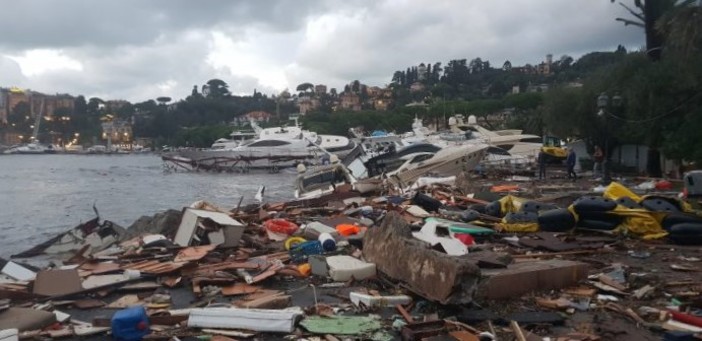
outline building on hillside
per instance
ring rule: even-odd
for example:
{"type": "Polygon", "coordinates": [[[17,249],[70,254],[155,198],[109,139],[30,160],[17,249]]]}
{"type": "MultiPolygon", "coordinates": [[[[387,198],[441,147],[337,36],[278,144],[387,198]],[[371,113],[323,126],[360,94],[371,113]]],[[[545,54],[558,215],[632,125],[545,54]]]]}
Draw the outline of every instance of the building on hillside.
{"type": "Polygon", "coordinates": [[[417,75],[419,80],[425,80],[427,77],[427,70],[428,70],[424,63],[420,63],[420,64],[417,69],[417,75]]]}
{"type": "Polygon", "coordinates": [[[314,92],[318,97],[327,93],[327,86],[323,84],[319,84],[314,86],[314,92]]]}
{"type": "Polygon", "coordinates": [[[32,94],[32,103],[34,107],[35,116],[39,112],[37,111],[43,110],[42,114],[46,117],[52,117],[56,116],[57,109],[64,108],[70,113],[72,113],[74,108],[74,97],[66,94],[49,95],[45,95],[37,93],[32,94]],[[43,109],[40,109],[42,101],[45,103],[43,109]]]}
{"type": "Polygon", "coordinates": [[[546,55],[546,59],[545,61],[540,63],[537,67],[537,73],[543,75],[548,75],[552,74],[552,54],[548,54],[546,55]]]}
{"type": "Polygon", "coordinates": [[[392,98],[393,94],[392,89],[388,88],[381,88],[377,86],[367,87],[367,93],[370,99],[371,98],[392,98]]]}
{"type": "Polygon", "coordinates": [[[547,84],[540,84],[536,85],[530,84],[527,87],[526,92],[534,93],[535,92],[547,92],[549,89],[549,85],[547,84]]]}
{"type": "Polygon", "coordinates": [[[389,106],[393,103],[391,99],[380,97],[376,98],[375,98],[371,101],[373,102],[373,106],[375,110],[384,111],[388,110],[389,106]]]}
{"type": "Polygon", "coordinates": [[[101,123],[102,131],[102,139],[113,145],[119,145],[123,147],[127,145],[131,145],[133,139],[132,126],[130,120],[112,119],[106,119],[101,123]]]}
{"type": "Polygon", "coordinates": [[[12,115],[13,110],[19,103],[24,102],[28,104],[30,103],[29,98],[27,91],[23,91],[19,89],[13,88],[8,91],[7,103],[8,115],[12,115]]]}
{"type": "Polygon", "coordinates": [[[415,82],[410,85],[410,92],[419,92],[424,90],[425,89],[425,85],[419,82],[415,82]]]}
{"type": "Polygon", "coordinates": [[[512,116],[514,112],[514,108],[508,108],[501,111],[493,113],[486,115],[484,119],[495,129],[499,129],[504,128],[512,116]]]}
{"type": "Polygon", "coordinates": [[[247,121],[251,121],[251,120],[262,123],[270,121],[273,115],[270,113],[263,111],[253,111],[243,115],[246,119],[247,121]]]}
{"type": "Polygon", "coordinates": [[[10,92],[6,89],[0,88],[0,124],[7,124],[7,120],[9,112],[8,105],[8,92],[10,92]]]}
{"type": "Polygon", "coordinates": [[[304,115],[313,110],[316,109],[315,103],[319,103],[319,101],[314,100],[307,94],[305,94],[297,98],[297,105],[300,112],[300,114],[304,115]]]}
{"type": "Polygon", "coordinates": [[[520,92],[520,86],[518,85],[516,85],[512,87],[512,89],[511,93],[514,94],[519,94],[520,92]]]}
{"type": "Polygon", "coordinates": [[[367,88],[367,95],[371,98],[373,98],[381,96],[382,92],[382,90],[380,87],[376,86],[372,86],[367,88]]]}
{"type": "Polygon", "coordinates": [[[339,107],[346,110],[359,111],[361,110],[361,99],[359,95],[352,92],[344,92],[339,96],[340,100],[339,107]]]}

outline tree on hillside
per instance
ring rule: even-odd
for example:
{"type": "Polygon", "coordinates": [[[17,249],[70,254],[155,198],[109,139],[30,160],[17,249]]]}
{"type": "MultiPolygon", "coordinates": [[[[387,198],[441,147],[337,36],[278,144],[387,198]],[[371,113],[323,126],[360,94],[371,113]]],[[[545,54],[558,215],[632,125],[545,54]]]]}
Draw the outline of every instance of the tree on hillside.
{"type": "Polygon", "coordinates": [[[502,70],[506,71],[510,71],[512,69],[512,65],[510,61],[508,60],[506,60],[503,65],[502,68],[502,70]]]}
{"type": "Polygon", "coordinates": [[[105,102],[101,99],[96,97],[93,97],[88,100],[87,108],[88,114],[92,116],[99,115],[101,110],[104,106],[105,102]]]}
{"type": "Polygon", "coordinates": [[[392,84],[400,86],[405,85],[405,76],[403,72],[401,71],[395,71],[395,72],[393,75],[391,82],[392,84]]]}
{"type": "Polygon", "coordinates": [[[358,94],[359,92],[360,94],[360,82],[358,80],[354,80],[351,84],[351,91],[358,94]]]}
{"type": "Polygon", "coordinates": [[[302,83],[297,86],[296,89],[299,92],[306,92],[311,91],[314,89],[314,85],[312,83],[306,82],[304,83],[302,83]]]}
{"type": "Polygon", "coordinates": [[[232,96],[228,89],[228,84],[222,80],[218,79],[210,79],[203,87],[203,93],[207,98],[214,99],[219,99],[228,97],[232,96]]]}
{"type": "Polygon", "coordinates": [[[74,99],[74,103],[73,118],[79,117],[83,117],[87,116],[87,103],[85,98],[83,95],[79,95],[74,99]]]}
{"type": "Polygon", "coordinates": [[[171,97],[163,96],[161,97],[157,97],[156,100],[160,105],[164,105],[171,101],[172,100],[171,97]]]}
{"type": "Polygon", "coordinates": [[[568,68],[572,65],[573,61],[573,59],[572,57],[567,55],[562,55],[558,62],[559,66],[559,68],[563,69],[568,68]]]}
{"type": "Polygon", "coordinates": [[[431,74],[431,78],[434,82],[438,82],[440,80],[441,74],[443,70],[441,66],[441,62],[438,62],[433,65],[433,66],[431,74]]]}

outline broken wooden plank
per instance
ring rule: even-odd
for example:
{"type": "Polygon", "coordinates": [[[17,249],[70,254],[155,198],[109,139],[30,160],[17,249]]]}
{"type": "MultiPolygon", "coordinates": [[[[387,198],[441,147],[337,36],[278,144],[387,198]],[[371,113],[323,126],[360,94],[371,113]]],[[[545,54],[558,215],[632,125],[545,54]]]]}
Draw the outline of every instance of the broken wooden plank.
{"type": "Polygon", "coordinates": [[[398,311],[403,317],[407,323],[413,323],[414,321],[414,319],[413,318],[401,304],[398,304],[395,306],[398,311]]]}
{"type": "Polygon", "coordinates": [[[518,341],[527,341],[519,325],[516,321],[511,321],[510,324],[510,326],[515,336],[518,341]]]}

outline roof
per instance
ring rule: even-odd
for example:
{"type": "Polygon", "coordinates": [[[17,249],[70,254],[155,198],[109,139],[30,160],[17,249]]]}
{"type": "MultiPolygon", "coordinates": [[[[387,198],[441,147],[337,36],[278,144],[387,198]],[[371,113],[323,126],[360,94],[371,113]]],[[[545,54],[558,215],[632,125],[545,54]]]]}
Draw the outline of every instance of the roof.
{"type": "Polygon", "coordinates": [[[263,111],[253,111],[246,114],[244,115],[247,116],[249,118],[254,118],[258,119],[265,118],[270,118],[272,115],[270,113],[263,111]]]}

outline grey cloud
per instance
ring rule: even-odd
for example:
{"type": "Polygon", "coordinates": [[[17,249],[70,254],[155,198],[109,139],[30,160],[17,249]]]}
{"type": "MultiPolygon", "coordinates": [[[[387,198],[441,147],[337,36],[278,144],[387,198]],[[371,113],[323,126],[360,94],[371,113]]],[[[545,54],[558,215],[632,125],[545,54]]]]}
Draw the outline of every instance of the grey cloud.
{"type": "Polygon", "coordinates": [[[617,16],[627,16],[620,7],[605,0],[526,0],[458,1],[362,0],[300,1],[278,0],[239,1],[135,0],[69,0],[57,1],[23,0],[4,3],[0,15],[0,86],[13,85],[6,82],[18,82],[41,91],[94,95],[138,101],[163,95],[179,98],[187,96],[194,84],[201,84],[211,78],[221,78],[230,84],[232,92],[250,94],[254,88],[269,93],[281,90],[263,87],[259,80],[235,68],[214,68],[205,61],[212,50],[211,31],[222,32],[234,41],[246,41],[259,59],[284,71],[291,89],[301,82],[325,83],[337,89],[355,78],[374,86],[388,83],[394,71],[424,62],[446,62],[452,59],[481,57],[498,66],[508,59],[515,65],[540,62],[546,53],[553,53],[555,58],[565,53],[576,57],[589,51],[611,49],[620,44],[635,48],[643,44],[643,31],[613,21],[617,16]],[[55,48],[84,65],[82,71],[57,70],[26,78],[22,75],[16,63],[1,55],[19,55],[24,51],[38,48],[55,48]],[[316,33],[310,31],[319,20],[326,20],[329,26],[316,33]],[[159,84],[175,83],[170,93],[162,93],[159,84]]]}
{"type": "Polygon", "coordinates": [[[221,78],[230,84],[231,91],[237,93],[251,93],[254,87],[262,88],[255,78],[232,75],[228,70],[216,69],[203,62],[206,58],[208,42],[206,35],[199,34],[190,35],[152,45],[136,47],[132,46],[125,46],[108,49],[93,48],[87,49],[67,49],[66,53],[81,61],[83,65],[83,71],[63,70],[51,71],[32,77],[32,83],[42,85],[33,89],[50,93],[58,91],[97,97],[127,99],[133,101],[141,101],[160,96],[169,96],[177,100],[189,95],[193,85],[200,85],[212,78],[221,78]],[[173,83],[173,88],[168,91],[161,90],[159,85],[173,83]]]}
{"type": "Polygon", "coordinates": [[[11,59],[6,57],[0,56],[0,78],[5,86],[16,86],[23,87],[26,85],[27,81],[26,77],[22,73],[19,64],[15,61],[11,59]]]}
{"type": "Polygon", "coordinates": [[[23,0],[4,3],[0,15],[0,31],[3,37],[0,44],[7,49],[74,47],[89,45],[104,46],[127,45],[137,45],[151,42],[164,33],[180,32],[195,29],[206,29],[219,26],[224,27],[240,27],[250,25],[261,29],[275,31],[297,30],[303,24],[307,16],[324,10],[328,3],[309,0],[288,1],[282,0],[240,1],[218,0],[201,1],[179,0],[152,0],[148,1],[134,0],[108,1],[80,0],[47,1],[41,0],[23,0]]]}
{"type": "Polygon", "coordinates": [[[620,44],[630,47],[637,47],[643,43],[643,32],[631,27],[625,27],[613,19],[621,15],[619,7],[604,1],[580,0],[575,1],[547,0],[537,2],[524,0],[483,2],[467,1],[438,1],[431,4],[425,3],[406,6],[400,10],[387,1],[384,6],[379,6],[373,15],[340,16],[340,23],[336,31],[329,35],[329,39],[320,43],[308,43],[298,57],[296,67],[290,69],[291,77],[298,82],[320,65],[325,65],[328,79],[345,79],[379,80],[383,83],[389,82],[393,71],[424,62],[446,62],[451,59],[471,59],[477,57],[490,60],[493,65],[500,65],[507,59],[515,64],[536,63],[542,61],[547,53],[554,53],[556,58],[563,54],[570,54],[577,58],[583,53],[595,50],[609,50],[620,44]]]}

